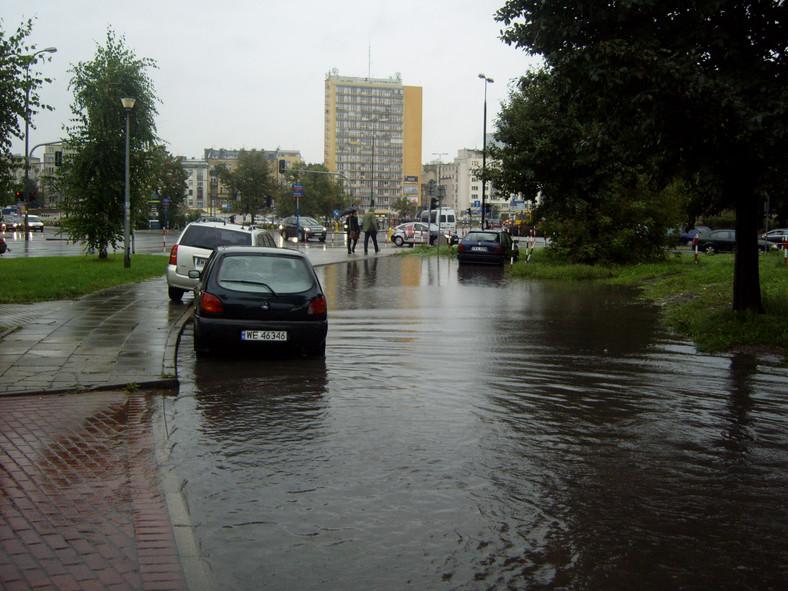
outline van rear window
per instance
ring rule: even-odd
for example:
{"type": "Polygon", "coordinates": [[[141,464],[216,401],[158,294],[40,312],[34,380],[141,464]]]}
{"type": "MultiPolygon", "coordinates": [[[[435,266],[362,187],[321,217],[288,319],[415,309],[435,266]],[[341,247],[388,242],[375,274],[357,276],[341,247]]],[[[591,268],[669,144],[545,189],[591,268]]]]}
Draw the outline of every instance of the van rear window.
{"type": "Polygon", "coordinates": [[[248,232],[237,231],[227,228],[218,228],[205,226],[191,225],[186,231],[180,242],[182,245],[208,249],[212,250],[219,246],[241,246],[250,245],[250,236],[248,232]]]}

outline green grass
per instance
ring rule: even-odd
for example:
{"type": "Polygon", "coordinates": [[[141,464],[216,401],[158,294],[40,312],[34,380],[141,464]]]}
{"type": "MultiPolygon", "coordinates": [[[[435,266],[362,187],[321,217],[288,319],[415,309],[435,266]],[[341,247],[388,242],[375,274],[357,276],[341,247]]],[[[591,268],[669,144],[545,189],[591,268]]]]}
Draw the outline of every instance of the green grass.
{"type": "Polygon", "coordinates": [[[168,258],[160,255],[142,254],[132,255],[130,268],[123,268],[123,254],[113,254],[104,260],[99,260],[96,255],[80,256],[33,257],[0,259],[0,303],[25,303],[63,299],[71,299],[117,285],[136,282],[149,278],[165,274],[168,258]]]}

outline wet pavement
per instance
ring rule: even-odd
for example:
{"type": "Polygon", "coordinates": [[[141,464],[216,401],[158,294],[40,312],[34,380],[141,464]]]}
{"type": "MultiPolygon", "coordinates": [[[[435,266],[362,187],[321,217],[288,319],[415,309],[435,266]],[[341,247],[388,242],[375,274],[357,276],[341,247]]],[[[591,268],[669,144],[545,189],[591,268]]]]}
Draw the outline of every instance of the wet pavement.
{"type": "MultiPolygon", "coordinates": [[[[189,317],[190,302],[174,303],[168,300],[164,277],[100,291],[75,300],[18,305],[0,305],[0,326],[8,327],[0,341],[0,491],[0,589],[208,589],[210,585],[192,538],[188,510],[178,489],[181,484],[159,469],[166,426],[160,408],[167,395],[177,394],[176,356],[180,330],[189,317]]],[[[316,266],[347,260],[348,256],[343,246],[329,244],[302,247],[316,266]]],[[[394,253],[388,245],[383,245],[379,258],[394,253]]]]}

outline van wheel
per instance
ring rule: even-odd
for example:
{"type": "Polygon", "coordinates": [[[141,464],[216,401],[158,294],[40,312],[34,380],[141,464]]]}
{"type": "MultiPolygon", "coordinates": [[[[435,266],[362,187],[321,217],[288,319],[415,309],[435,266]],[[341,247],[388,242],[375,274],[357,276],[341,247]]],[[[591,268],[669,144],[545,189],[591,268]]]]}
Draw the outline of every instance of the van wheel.
{"type": "Polygon", "coordinates": [[[168,287],[168,293],[170,300],[175,301],[181,301],[185,290],[173,287],[168,287]]]}

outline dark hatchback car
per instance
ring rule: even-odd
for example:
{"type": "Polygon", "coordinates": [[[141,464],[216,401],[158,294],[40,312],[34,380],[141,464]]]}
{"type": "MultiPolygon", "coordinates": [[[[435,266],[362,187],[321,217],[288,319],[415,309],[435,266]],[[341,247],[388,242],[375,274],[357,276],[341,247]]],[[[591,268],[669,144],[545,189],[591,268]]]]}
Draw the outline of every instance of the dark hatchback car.
{"type": "Polygon", "coordinates": [[[281,221],[280,228],[280,234],[287,239],[294,238],[298,235],[300,241],[306,242],[311,238],[316,238],[321,242],[325,242],[326,238],[326,227],[313,218],[309,217],[302,217],[290,216],[281,221]]]}
{"type": "Polygon", "coordinates": [[[506,231],[498,230],[473,230],[460,240],[458,245],[457,256],[459,263],[497,264],[502,265],[508,260],[516,260],[519,256],[519,248],[512,238],[506,231]]]}
{"type": "MultiPolygon", "coordinates": [[[[722,229],[718,230],[714,230],[708,233],[702,233],[699,238],[698,246],[698,250],[707,254],[714,254],[718,252],[734,252],[736,245],[735,230],[731,229],[722,229]]],[[[776,245],[771,244],[762,238],[758,238],[758,247],[761,252],[776,248],[776,245]]]]}
{"type": "Polygon", "coordinates": [[[199,354],[231,348],[266,350],[276,352],[282,350],[298,352],[311,356],[325,356],[327,328],[327,309],[326,298],[312,265],[305,255],[293,250],[262,247],[229,246],[217,248],[201,271],[190,271],[189,276],[199,280],[195,292],[195,308],[193,318],[195,351],[199,354]]]}

